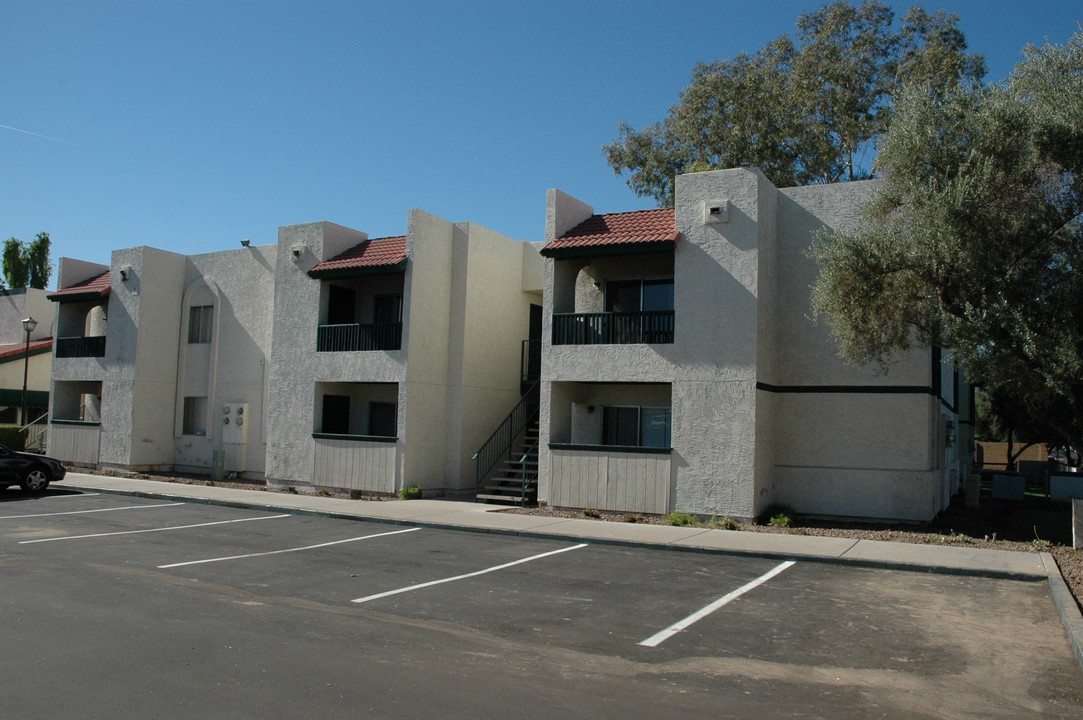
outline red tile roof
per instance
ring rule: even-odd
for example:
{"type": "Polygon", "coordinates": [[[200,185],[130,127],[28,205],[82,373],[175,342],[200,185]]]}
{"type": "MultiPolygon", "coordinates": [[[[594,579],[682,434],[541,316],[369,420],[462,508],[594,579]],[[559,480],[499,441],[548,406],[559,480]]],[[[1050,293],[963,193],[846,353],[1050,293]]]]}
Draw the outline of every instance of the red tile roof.
{"type": "MultiPolygon", "coordinates": [[[[26,342],[14,344],[4,344],[0,345],[0,362],[5,362],[13,358],[21,358],[27,349],[26,342]]],[[[37,353],[38,351],[50,349],[53,343],[53,338],[45,338],[47,339],[32,340],[29,345],[29,350],[32,355],[37,353]]]]}
{"type": "Polygon", "coordinates": [[[111,292],[110,273],[107,271],[99,275],[90,278],[74,285],[56,291],[47,295],[48,299],[57,302],[90,299],[94,299],[107,296],[111,292]]]}
{"type": "Polygon", "coordinates": [[[660,243],[675,243],[680,235],[676,228],[673,208],[663,208],[621,213],[594,215],[546,245],[541,252],[546,255],[562,251],[604,246],[641,246],[660,243]]]}
{"type": "Polygon", "coordinates": [[[406,258],[406,236],[368,239],[330,259],[320,263],[309,270],[309,275],[315,277],[370,268],[391,268],[404,262],[406,258]]]}

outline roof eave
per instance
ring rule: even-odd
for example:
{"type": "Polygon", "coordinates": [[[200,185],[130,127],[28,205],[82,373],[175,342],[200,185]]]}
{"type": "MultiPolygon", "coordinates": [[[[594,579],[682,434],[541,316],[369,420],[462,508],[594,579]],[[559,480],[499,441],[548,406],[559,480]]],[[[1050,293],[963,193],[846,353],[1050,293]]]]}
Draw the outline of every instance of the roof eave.
{"type": "Polygon", "coordinates": [[[329,279],[384,274],[404,271],[408,261],[405,257],[393,264],[381,265],[372,265],[338,268],[331,268],[320,270],[313,268],[306,273],[311,277],[317,279],[329,279]]]}
{"type": "Polygon", "coordinates": [[[108,296],[111,291],[111,286],[101,290],[89,291],[65,294],[61,291],[48,295],[47,299],[53,302],[61,303],[70,302],[76,302],[101,299],[108,296]]]}
{"type": "Polygon", "coordinates": [[[619,243],[599,245],[589,245],[549,248],[543,248],[540,252],[542,256],[558,259],[581,257],[643,254],[667,252],[673,250],[677,237],[660,241],[627,243],[619,243]]]}

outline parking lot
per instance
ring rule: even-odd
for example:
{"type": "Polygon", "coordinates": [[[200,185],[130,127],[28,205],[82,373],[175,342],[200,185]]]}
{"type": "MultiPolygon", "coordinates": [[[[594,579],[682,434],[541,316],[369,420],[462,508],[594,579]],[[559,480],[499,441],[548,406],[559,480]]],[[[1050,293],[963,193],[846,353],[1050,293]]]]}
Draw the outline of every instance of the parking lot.
{"type": "Polygon", "coordinates": [[[1083,714],[1083,682],[1045,584],[607,545],[345,520],[56,489],[40,497],[0,490],[0,618],[4,642],[0,703],[6,717],[381,717],[703,717],[1078,718],[1083,714]]]}

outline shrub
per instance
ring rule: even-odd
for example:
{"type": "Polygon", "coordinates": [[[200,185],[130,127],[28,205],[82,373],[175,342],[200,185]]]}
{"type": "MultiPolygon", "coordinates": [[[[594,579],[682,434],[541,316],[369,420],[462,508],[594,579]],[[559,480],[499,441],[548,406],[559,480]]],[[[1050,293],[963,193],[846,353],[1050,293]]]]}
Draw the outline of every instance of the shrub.
{"type": "Polygon", "coordinates": [[[20,426],[0,426],[0,444],[14,451],[24,451],[26,435],[25,433],[20,432],[20,426]]]}
{"type": "Polygon", "coordinates": [[[590,508],[584,508],[582,512],[585,517],[596,519],[601,519],[601,514],[599,510],[590,508]]]}
{"type": "Polygon", "coordinates": [[[769,524],[774,527],[780,527],[787,528],[791,526],[793,522],[792,517],[783,513],[779,513],[770,517],[769,524]]]}
{"type": "Polygon", "coordinates": [[[738,521],[734,520],[728,516],[725,516],[720,519],[715,516],[713,516],[707,523],[707,527],[714,529],[732,530],[733,531],[741,529],[741,525],[738,521]]]}
{"type": "Polygon", "coordinates": [[[757,522],[761,525],[773,525],[776,527],[789,527],[793,524],[797,511],[783,502],[773,502],[768,506],[759,515],[757,522]],[[775,522],[774,518],[779,518],[780,514],[785,518],[775,522]]]}
{"type": "Polygon", "coordinates": [[[406,486],[399,490],[399,498],[405,500],[422,499],[422,492],[419,486],[406,486]]]}
{"type": "Polygon", "coordinates": [[[687,527],[699,527],[701,524],[700,520],[696,515],[685,512],[676,511],[670,513],[665,516],[665,522],[667,525],[687,527]]]}
{"type": "Polygon", "coordinates": [[[775,527],[790,527],[797,513],[791,506],[780,503],[771,503],[763,512],[759,517],[760,524],[768,524],[775,527]]]}

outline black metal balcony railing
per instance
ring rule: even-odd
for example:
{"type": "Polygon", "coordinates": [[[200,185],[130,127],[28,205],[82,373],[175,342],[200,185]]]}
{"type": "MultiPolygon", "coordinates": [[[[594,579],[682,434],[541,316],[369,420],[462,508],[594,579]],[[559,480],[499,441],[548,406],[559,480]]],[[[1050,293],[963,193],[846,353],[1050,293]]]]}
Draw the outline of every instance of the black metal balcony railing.
{"type": "Polygon", "coordinates": [[[57,358],[92,357],[105,357],[106,336],[91,336],[89,337],[65,337],[57,338],[55,346],[55,354],[57,358]]]}
{"type": "Polygon", "coordinates": [[[672,344],[674,336],[674,311],[617,312],[553,314],[553,345],[631,344],[636,343],[661,344],[672,344]]]}
{"type": "Polygon", "coordinates": [[[357,351],[396,350],[401,349],[402,321],[389,323],[319,325],[317,336],[317,351],[322,352],[357,351]]]}

